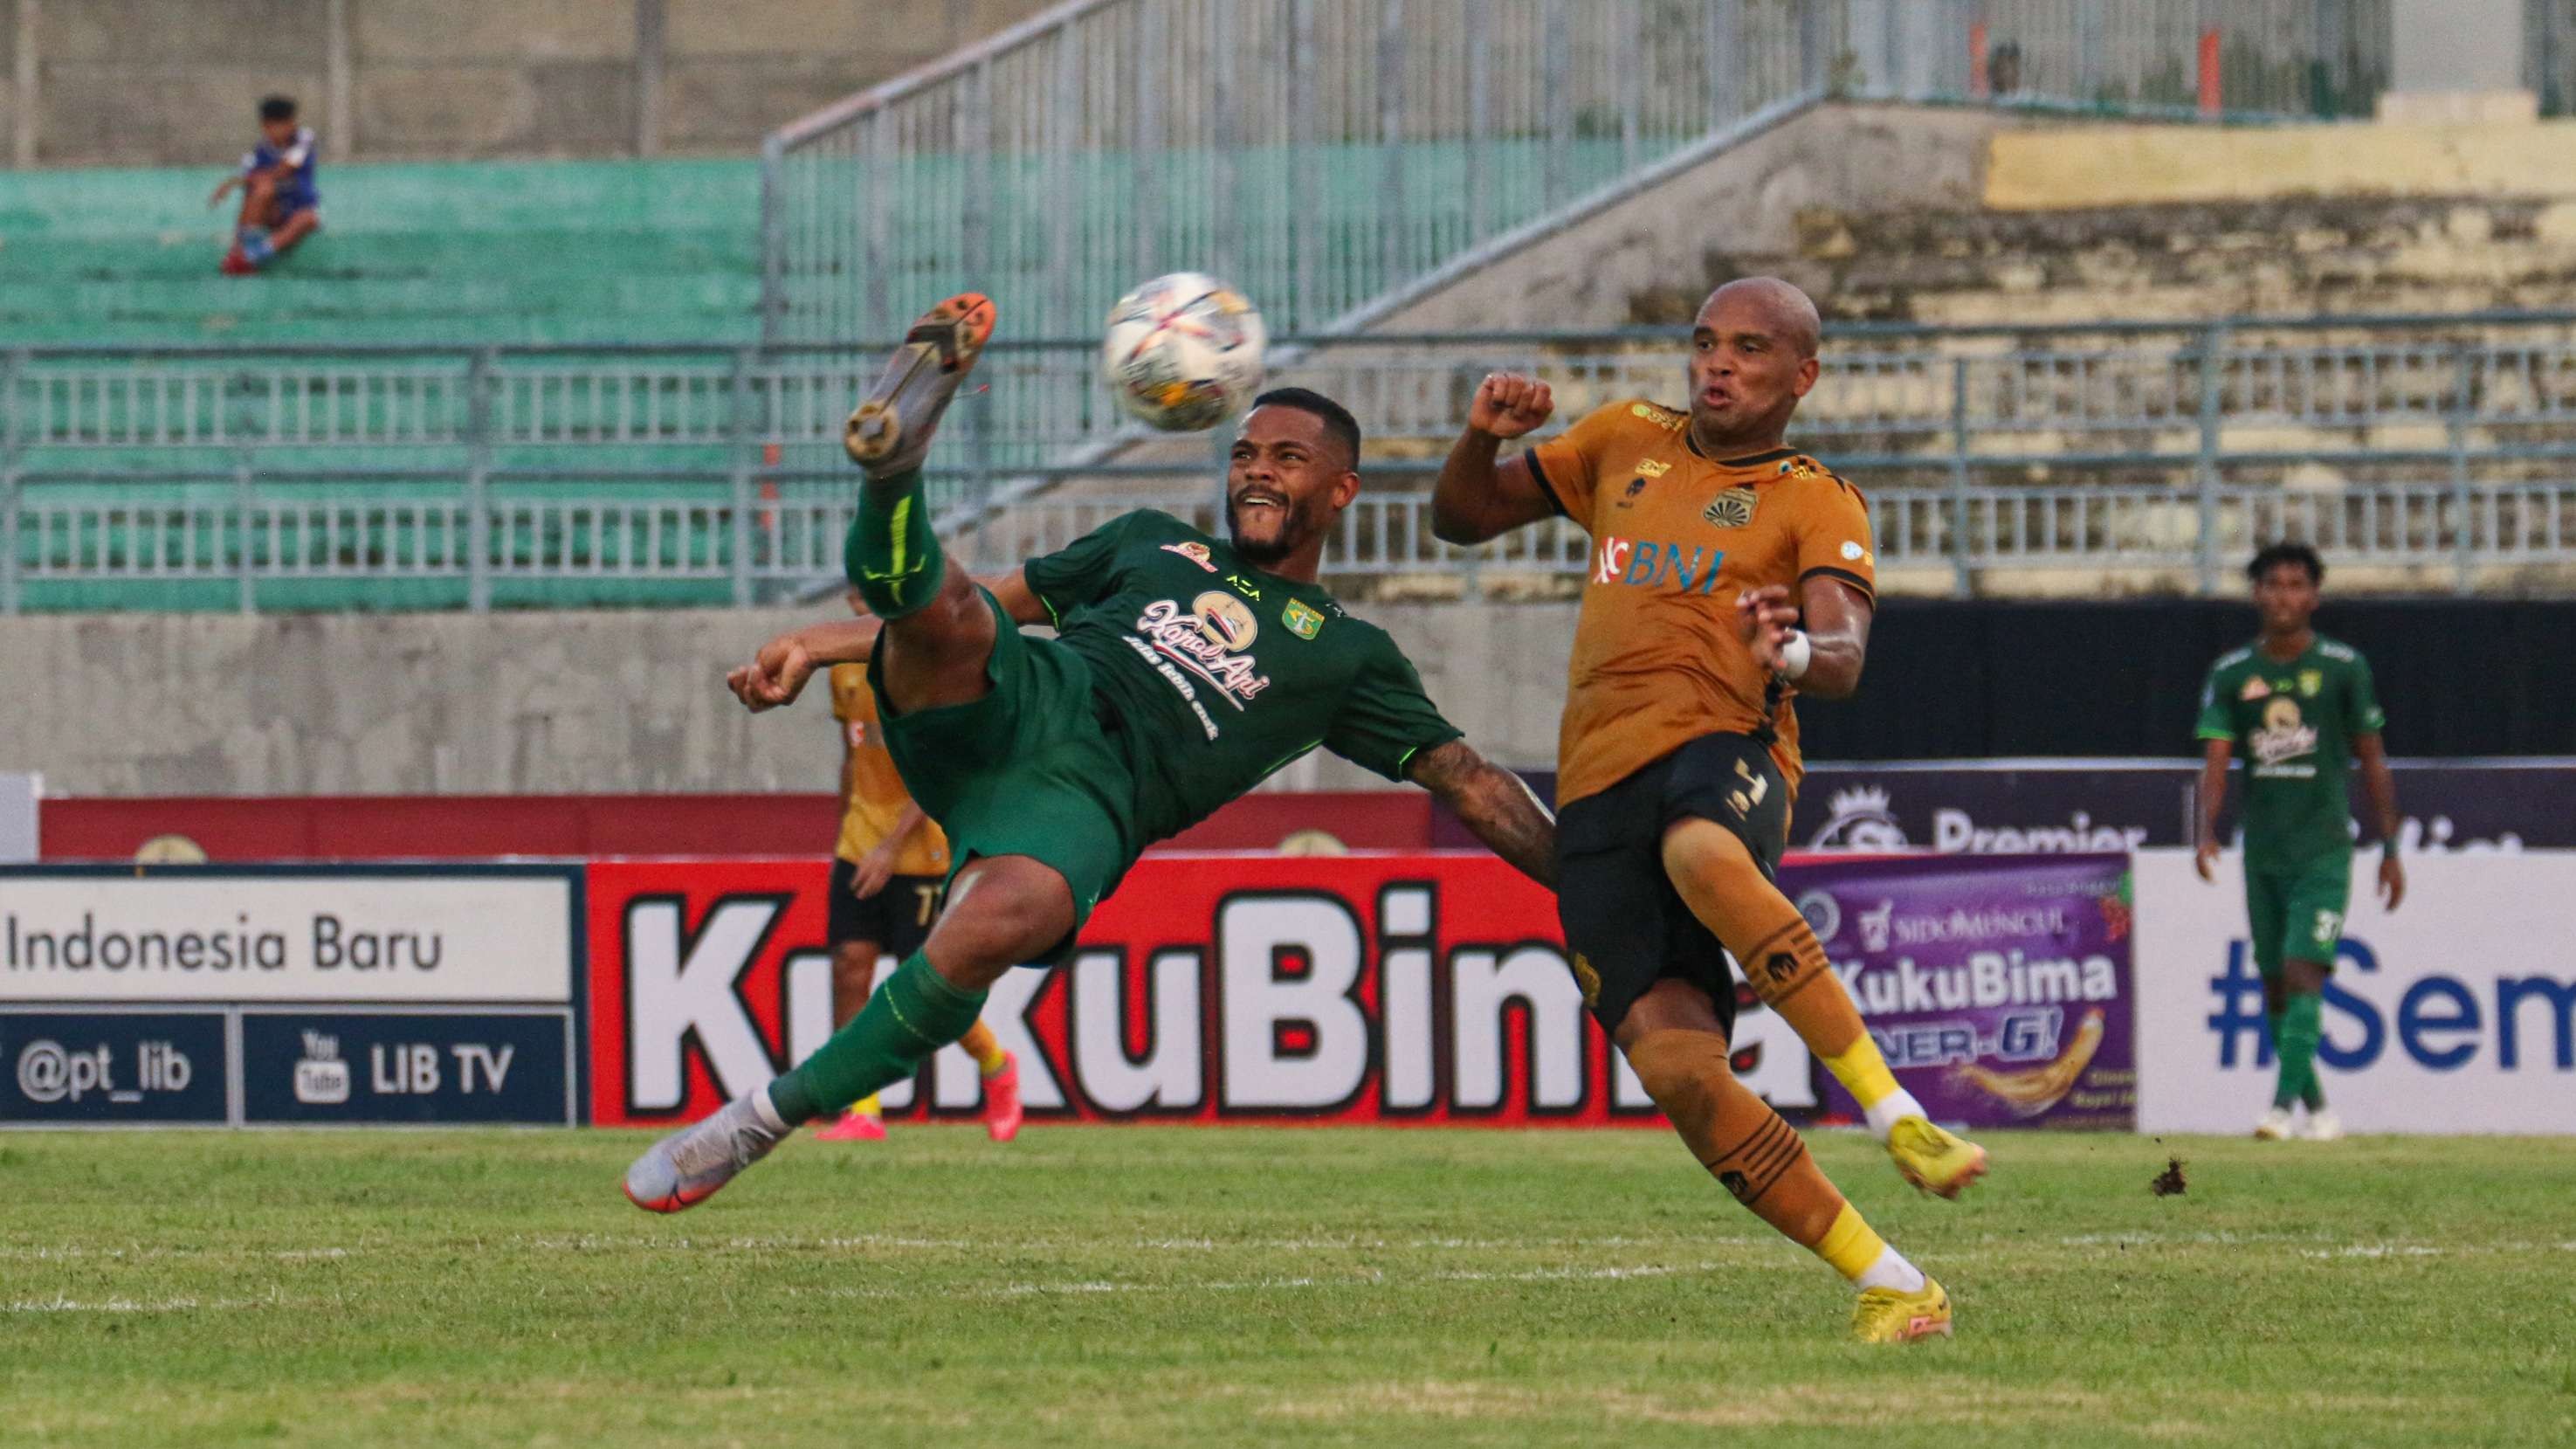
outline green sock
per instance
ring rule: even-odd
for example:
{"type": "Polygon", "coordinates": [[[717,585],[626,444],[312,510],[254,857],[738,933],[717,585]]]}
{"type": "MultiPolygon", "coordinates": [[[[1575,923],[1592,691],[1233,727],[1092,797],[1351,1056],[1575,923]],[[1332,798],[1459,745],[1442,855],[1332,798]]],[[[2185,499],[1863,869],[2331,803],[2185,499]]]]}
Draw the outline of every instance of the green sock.
{"type": "Polygon", "coordinates": [[[944,560],[920,487],[920,474],[916,471],[881,480],[871,478],[862,486],[857,514],[845,539],[845,574],[876,616],[888,620],[898,619],[928,605],[936,596],[944,577],[944,560]]]}
{"type": "Polygon", "coordinates": [[[2321,1036],[2321,996],[2311,991],[2288,994],[2281,1015],[2279,1034],[2279,1073],[2274,1105],[2285,1109],[2319,1091],[2313,1062],[2321,1036]]]}
{"type": "Polygon", "coordinates": [[[987,994],[962,992],[950,984],[916,950],[870,998],[861,1012],[797,1068],[769,1085],[770,1102],[789,1124],[801,1123],[840,1109],[912,1075],[931,1054],[961,1037],[977,1020],[987,994]]]}

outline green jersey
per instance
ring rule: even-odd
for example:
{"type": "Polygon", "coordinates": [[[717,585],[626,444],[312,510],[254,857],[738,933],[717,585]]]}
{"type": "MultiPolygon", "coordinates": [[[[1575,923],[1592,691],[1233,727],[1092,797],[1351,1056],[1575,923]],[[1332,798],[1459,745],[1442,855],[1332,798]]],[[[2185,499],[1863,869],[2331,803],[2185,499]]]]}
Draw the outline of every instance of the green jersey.
{"type": "Polygon", "coordinates": [[[1321,586],[1283,579],[1245,562],[1230,546],[1158,511],[1127,513],[1059,552],[1026,563],[1023,578],[1054,617],[1061,641],[1090,665],[1100,722],[1136,777],[1136,821],[1145,840],[1165,838],[1199,820],[1318,745],[1391,779],[1400,779],[1414,755],[1460,736],[1426,697],[1415,669],[1385,632],[1346,613],[1321,586]]]}
{"type": "Polygon", "coordinates": [[[2354,737],[2381,732],[2385,723],[2368,666],[2357,650],[2319,635],[2294,661],[2276,662],[2254,645],[2223,656],[2214,664],[2204,689],[2197,731],[2200,740],[2228,740],[2244,763],[2243,837],[2248,869],[2287,872],[2328,859],[2348,860],[2352,850],[2348,773],[2354,737]]]}

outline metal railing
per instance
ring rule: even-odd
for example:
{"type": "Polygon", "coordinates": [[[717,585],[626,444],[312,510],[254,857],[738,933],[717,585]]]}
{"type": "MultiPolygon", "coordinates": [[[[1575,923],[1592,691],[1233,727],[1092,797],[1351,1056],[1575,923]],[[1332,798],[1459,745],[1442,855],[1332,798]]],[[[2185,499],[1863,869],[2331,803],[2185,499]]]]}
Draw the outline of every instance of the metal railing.
{"type": "Polygon", "coordinates": [[[1149,275],[1186,268],[1222,274],[1261,304],[1275,332],[1333,332],[1367,305],[1519,227],[1617,189],[1651,167],[1689,161],[1827,96],[2070,106],[2143,115],[2319,116],[2365,113],[2387,75],[2388,0],[1074,0],[932,65],[805,117],[769,137],[763,149],[763,337],[815,342],[887,334],[909,319],[912,300],[973,287],[1006,296],[1035,336],[1089,333],[1120,293],[1149,275]]]}
{"type": "MultiPolygon", "coordinates": [[[[2576,312],[2021,328],[1837,327],[1828,341],[1823,380],[1802,406],[1798,434],[1858,466],[1964,459],[1974,468],[2072,456],[2140,462],[2270,450],[2315,455],[2459,451],[2482,459],[2555,442],[2576,424],[2576,312]]],[[[567,449],[622,463],[716,464],[741,455],[758,467],[836,467],[843,414],[877,370],[878,350],[710,346],[297,349],[50,348],[0,354],[0,459],[61,469],[108,458],[168,467],[245,449],[316,466],[366,450],[441,465],[487,448],[502,465],[549,466],[567,449]]],[[[1682,334],[1670,328],[1598,332],[1483,332],[1282,339],[1279,381],[1315,387],[1350,405],[1373,442],[1394,446],[1445,444],[1485,372],[1513,368],[1547,379],[1558,395],[1558,427],[1603,401],[1679,393],[1682,334]]],[[[1115,408],[1099,381],[1091,342],[998,343],[987,354],[943,460],[986,474],[1046,468],[1107,445],[1156,443],[1115,408]]]]}
{"type": "MultiPolygon", "coordinates": [[[[836,579],[851,490],[836,440],[844,406],[873,373],[873,358],[834,350],[707,349],[23,350],[0,356],[0,608],[101,606],[78,586],[187,584],[239,607],[307,606],[273,580],[445,580],[403,600],[425,606],[635,600],[745,602],[808,590],[836,579]]],[[[1852,327],[1837,332],[1794,435],[1870,489],[1891,561],[1941,560],[1965,590],[1985,571],[2064,561],[2111,570],[2185,569],[2178,586],[2210,587],[2247,539],[2282,532],[2386,562],[2452,561],[2461,582],[2494,565],[2558,560],[2566,477],[2576,476],[2576,313],[2442,318],[2332,318],[2193,326],[2102,323],[2077,331],[1852,327]]],[[[1498,554],[1458,555],[1433,545],[1414,500],[1485,370],[1524,366],[1556,386],[1559,427],[1605,400],[1676,394],[1679,335],[1643,332],[1316,339],[1283,378],[1318,386],[1352,404],[1372,440],[1371,488],[1331,566],[1360,573],[1414,566],[1575,569],[1581,540],[1560,527],[1519,537],[1498,554]]],[[[990,389],[962,398],[935,461],[933,500],[953,537],[987,565],[1061,545],[1079,521],[1143,495],[1212,508],[1213,449],[1207,439],[1164,440],[1115,464],[1061,461],[1120,437],[1085,343],[997,346],[990,389]],[[1034,482],[1076,484],[1064,496],[986,507],[1034,482]]]]}
{"type": "MultiPolygon", "coordinates": [[[[278,586],[331,580],[445,585],[444,591],[402,597],[409,607],[561,601],[724,603],[797,593],[835,580],[852,504],[839,480],[742,502],[722,474],[666,475],[663,499],[563,491],[547,497],[488,497],[479,508],[448,481],[382,476],[363,502],[291,496],[302,478],[244,473],[191,479],[203,496],[159,505],[27,498],[10,520],[29,561],[0,580],[11,608],[54,583],[75,583],[135,586],[215,586],[196,606],[252,608],[298,597],[278,586]]],[[[2395,482],[2304,489],[2215,483],[2196,486],[2052,485],[1873,491],[1881,580],[1974,578],[2049,568],[2083,575],[2089,588],[2208,590],[2218,571],[2275,538],[2306,538],[2328,553],[2338,568],[2412,569],[2403,586],[2468,588],[2498,570],[2576,565],[2576,478],[2532,483],[2395,482]]],[[[1371,487],[1338,521],[1323,557],[1327,578],[1443,578],[1473,596],[1506,574],[1554,576],[1570,584],[1591,566],[1590,543],[1573,525],[1556,519],[1472,551],[1450,547],[1431,536],[1427,472],[1380,468],[1371,487]]],[[[1214,490],[1166,472],[1117,495],[1050,497],[983,521],[957,542],[970,565],[995,569],[1056,548],[1133,507],[1158,507],[1214,532],[1223,526],[1214,490]]],[[[323,601],[324,608],[383,606],[380,595],[323,601]]]]}

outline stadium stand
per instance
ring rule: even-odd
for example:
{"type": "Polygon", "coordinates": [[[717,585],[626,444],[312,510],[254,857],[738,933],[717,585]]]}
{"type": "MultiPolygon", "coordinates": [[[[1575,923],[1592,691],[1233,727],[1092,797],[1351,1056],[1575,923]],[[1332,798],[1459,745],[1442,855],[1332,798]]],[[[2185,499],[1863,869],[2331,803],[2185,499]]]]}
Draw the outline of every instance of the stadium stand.
{"type": "MultiPolygon", "coordinates": [[[[2441,240],[2458,297],[2527,305],[2545,295],[2555,208],[2526,202],[2461,207],[2420,186],[2398,205],[2315,197],[2309,250],[2247,266],[2210,208],[2279,202],[2172,198],[2161,208],[1994,207],[1988,147],[2096,131],[2103,116],[2290,119],[2366,109],[2385,61],[2305,4],[2269,3],[2207,31],[2176,5],[2131,28],[2067,29],[2041,9],[1993,11],[1991,34],[1960,6],[1744,8],[1734,37],[1656,28],[1652,7],[1492,6],[1470,46],[1448,0],[1425,0],[1389,26],[1342,5],[1153,6],[1110,0],[1062,7],[786,127],[760,160],[361,166],[328,174],[325,234],[271,277],[219,279],[193,173],[22,173],[0,181],[0,319],[28,351],[0,356],[8,432],[0,451],[0,607],[337,608],[762,601],[829,584],[849,499],[833,436],[872,331],[904,299],[972,283],[1004,294],[1022,330],[992,357],[941,464],[966,552],[1016,558],[1135,501],[1204,506],[1205,440],[1140,448],[1094,384],[1087,320],[1128,280],[1182,262],[1222,269],[1271,310],[1279,374],[1351,397],[1378,444],[1383,487],[1327,565],[1343,575],[1477,577],[1476,566],[1428,540],[1403,467],[1436,453],[1474,372],[1500,364],[1553,370],[1571,411],[1610,392],[1650,391],[1670,338],[1607,331],[1397,340],[1363,334],[1668,322],[1675,300],[1742,270],[1784,270],[1843,318],[1933,318],[1968,330],[1843,334],[1810,430],[1883,488],[1888,575],[1948,591],[2035,569],[2132,568],[2140,587],[2206,588],[2238,534],[2297,525],[2413,569],[2565,557],[2561,492],[2493,500],[2483,534],[2428,492],[2475,480],[2546,486],[2486,445],[2542,437],[2571,406],[2562,333],[2529,326],[2502,355],[2420,327],[2367,330],[2282,349],[2272,333],[2091,328],[2137,315],[2197,324],[2353,301],[2347,259],[2394,248],[2393,277],[2441,240]],[[2236,456],[2317,447],[2381,462],[2382,493],[2335,498],[2236,456]],[[1638,213],[1706,214],[1691,189],[1758,199],[1722,248],[1638,213]],[[2533,286],[2477,290],[2486,254],[2532,241],[2533,286]],[[2093,336],[2012,335],[2062,293],[2093,336]],[[1039,499],[996,532],[988,504],[1039,499]]],[[[1579,540],[1537,534],[1496,568],[1560,576],[1580,561],[1579,540]]],[[[2207,126],[2134,132],[2236,139],[2273,133],[2207,126]]]]}
{"type": "MultiPolygon", "coordinates": [[[[154,169],[0,173],[0,333],[33,355],[8,362],[9,438],[25,516],[12,527],[30,608],[237,607],[243,590],[184,562],[214,553],[303,576],[266,582],[258,602],[287,609],[449,607],[472,601],[464,509],[478,490],[501,511],[487,531],[499,553],[610,561],[647,549],[684,574],[713,542],[703,533],[663,551],[661,505],[693,490],[634,476],[646,443],[653,471],[722,468],[714,430],[677,380],[674,403],[657,408],[615,367],[478,363],[467,349],[500,345],[641,345],[750,343],[756,330],[758,171],[741,160],[348,165],[327,174],[325,232],[267,275],[227,279],[213,270],[221,228],[202,208],[203,173],[154,169]],[[478,418],[529,415],[526,449],[477,447],[478,418]],[[591,475],[550,483],[491,476],[514,465],[591,475]],[[402,578],[404,559],[440,561],[437,578],[402,578]],[[593,507],[563,514],[550,505],[570,490],[593,507]],[[475,377],[498,378],[478,411],[475,377]],[[360,350],[384,346],[445,350],[390,355],[360,350]],[[258,483],[237,476],[256,459],[258,483]]],[[[725,602],[721,573],[714,583],[624,580],[603,589],[561,576],[485,596],[502,604],[725,602]]]]}
{"type": "Polygon", "coordinates": [[[206,172],[163,169],[0,172],[0,332],[15,344],[212,343],[228,344],[725,342],[755,335],[758,276],[758,172],[741,160],[336,165],[325,174],[324,232],[264,277],[227,279],[214,271],[226,227],[203,206],[206,172]]]}

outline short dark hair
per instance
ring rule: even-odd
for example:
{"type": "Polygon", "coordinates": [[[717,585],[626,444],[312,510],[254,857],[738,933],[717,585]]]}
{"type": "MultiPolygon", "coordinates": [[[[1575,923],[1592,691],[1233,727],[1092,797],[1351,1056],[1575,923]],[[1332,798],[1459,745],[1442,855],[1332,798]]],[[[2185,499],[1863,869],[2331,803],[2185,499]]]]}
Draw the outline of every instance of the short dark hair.
{"type": "Polygon", "coordinates": [[[2324,563],[2313,547],[2301,542],[2281,541],[2263,547],[2248,564],[2246,572],[2249,580],[2259,584],[2270,569],[2283,564],[2297,565],[2306,571],[2312,585],[2321,584],[2326,572],[2324,563]]]}
{"type": "Polygon", "coordinates": [[[1306,412],[1320,419],[1329,433],[1347,449],[1351,465],[1355,470],[1361,455],[1362,434],[1356,419],[1342,404],[1320,393],[1301,387],[1283,387],[1266,391],[1254,399],[1253,407],[1280,406],[1306,412]]]}
{"type": "Polygon", "coordinates": [[[299,110],[296,101],[290,97],[282,95],[270,95],[259,103],[259,117],[262,122],[294,120],[299,110]]]}

